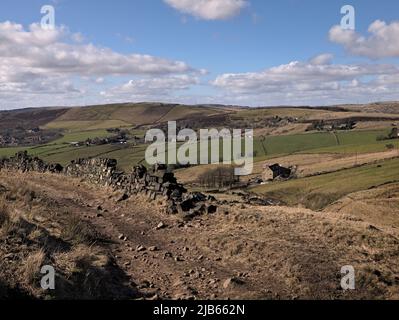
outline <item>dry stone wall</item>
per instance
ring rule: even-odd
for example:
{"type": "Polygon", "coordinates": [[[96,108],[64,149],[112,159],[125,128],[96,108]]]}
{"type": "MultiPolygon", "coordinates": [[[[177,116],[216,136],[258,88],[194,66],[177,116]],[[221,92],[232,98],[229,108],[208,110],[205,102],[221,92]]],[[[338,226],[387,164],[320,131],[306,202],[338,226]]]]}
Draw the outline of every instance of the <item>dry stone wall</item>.
{"type": "Polygon", "coordinates": [[[143,166],[135,166],[130,174],[117,170],[117,161],[113,159],[103,159],[99,158],[85,159],[80,159],[72,162],[64,168],[58,164],[48,164],[36,157],[31,157],[25,152],[21,152],[13,157],[0,160],[0,169],[18,170],[24,172],[33,171],[43,173],[47,172],[63,174],[72,177],[78,177],[92,183],[113,188],[124,192],[123,200],[137,194],[146,196],[151,201],[158,201],[163,204],[163,209],[166,214],[178,214],[187,219],[203,214],[210,214],[216,212],[217,208],[215,199],[200,193],[188,193],[182,184],[178,183],[173,173],[168,172],[166,166],[158,165],[149,170],[143,166]]]}
{"type": "Polygon", "coordinates": [[[0,169],[5,169],[18,170],[24,172],[31,171],[35,171],[41,173],[49,172],[54,173],[58,173],[62,172],[63,168],[60,164],[47,164],[42,160],[36,157],[30,157],[25,150],[25,152],[21,152],[17,153],[14,157],[8,158],[4,158],[0,160],[0,169]]]}

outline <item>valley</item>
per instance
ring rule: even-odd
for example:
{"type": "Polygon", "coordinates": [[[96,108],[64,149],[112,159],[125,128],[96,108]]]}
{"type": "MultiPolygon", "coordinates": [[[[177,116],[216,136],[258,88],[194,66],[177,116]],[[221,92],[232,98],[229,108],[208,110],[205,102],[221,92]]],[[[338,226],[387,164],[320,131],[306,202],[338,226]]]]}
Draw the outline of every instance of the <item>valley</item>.
{"type": "Polygon", "coordinates": [[[399,197],[399,139],[387,139],[399,121],[399,115],[391,105],[380,112],[380,105],[365,106],[364,111],[355,107],[307,108],[270,108],[252,109],[228,106],[211,107],[150,104],[124,104],[78,108],[35,111],[37,118],[32,118],[32,110],[0,112],[0,122],[15,121],[26,128],[37,124],[42,131],[58,129],[61,136],[43,144],[0,148],[0,156],[7,159],[21,150],[48,163],[66,166],[77,159],[88,158],[117,159],[117,168],[129,174],[134,166],[143,165],[150,169],[143,158],[148,145],[144,141],[145,132],[152,128],[162,128],[172,119],[184,128],[196,121],[195,128],[254,128],[254,170],[252,174],[219,187],[217,178],[212,186],[202,184],[206,176],[229,172],[229,166],[217,164],[167,167],[190,192],[200,192],[216,199],[218,211],[186,219],[179,214],[165,214],[162,203],[138,193],[125,198],[122,191],[110,187],[93,184],[83,177],[67,177],[54,173],[24,172],[7,169],[0,170],[1,223],[0,270],[0,295],[56,299],[75,298],[150,299],[397,299],[399,295],[399,231],[397,206],[399,197]],[[46,262],[54,264],[61,284],[53,293],[45,293],[37,286],[36,276],[20,264],[26,260],[31,270],[46,262]],[[343,291],[339,286],[341,266],[350,264],[357,270],[358,291],[343,291]],[[277,163],[293,172],[288,179],[274,178],[269,166],[277,163]],[[352,129],[325,126],[312,130],[321,120],[339,124],[356,121],[352,129]]]}

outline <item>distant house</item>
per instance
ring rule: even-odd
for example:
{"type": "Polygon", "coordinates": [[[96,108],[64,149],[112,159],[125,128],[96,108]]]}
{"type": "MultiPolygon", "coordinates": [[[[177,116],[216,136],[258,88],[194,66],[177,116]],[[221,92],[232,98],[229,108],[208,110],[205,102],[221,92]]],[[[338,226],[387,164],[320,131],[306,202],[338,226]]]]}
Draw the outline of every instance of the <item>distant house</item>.
{"type": "Polygon", "coordinates": [[[286,179],[290,178],[292,171],[291,169],[283,167],[278,164],[273,164],[275,165],[269,166],[270,170],[272,170],[273,174],[273,179],[280,177],[284,179],[286,179]]]}
{"type": "Polygon", "coordinates": [[[81,145],[81,143],[79,142],[70,142],[70,145],[74,147],[80,147],[81,145]]]}
{"type": "Polygon", "coordinates": [[[125,139],[119,139],[118,142],[120,144],[127,144],[127,140],[125,139]]]}
{"type": "Polygon", "coordinates": [[[37,128],[30,129],[26,131],[31,134],[35,133],[39,133],[40,132],[40,128],[36,127],[37,128]]]}

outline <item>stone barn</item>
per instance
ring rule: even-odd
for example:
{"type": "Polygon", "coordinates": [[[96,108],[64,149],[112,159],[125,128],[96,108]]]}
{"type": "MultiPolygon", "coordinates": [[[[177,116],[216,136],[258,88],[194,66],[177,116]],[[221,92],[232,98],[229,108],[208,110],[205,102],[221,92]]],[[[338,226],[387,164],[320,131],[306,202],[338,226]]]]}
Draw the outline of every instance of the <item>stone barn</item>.
{"type": "Polygon", "coordinates": [[[269,166],[270,170],[272,170],[273,174],[273,180],[279,177],[286,179],[290,178],[292,171],[291,169],[283,167],[278,164],[273,164],[275,165],[269,166]]]}

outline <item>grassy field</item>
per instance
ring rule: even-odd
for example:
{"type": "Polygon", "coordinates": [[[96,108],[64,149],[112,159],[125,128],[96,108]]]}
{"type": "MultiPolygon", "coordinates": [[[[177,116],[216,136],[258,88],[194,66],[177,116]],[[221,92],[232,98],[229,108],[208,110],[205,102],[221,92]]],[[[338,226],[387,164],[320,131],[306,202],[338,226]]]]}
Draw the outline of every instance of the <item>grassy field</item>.
{"type": "MultiPolygon", "coordinates": [[[[377,142],[377,137],[381,135],[387,135],[390,130],[373,130],[369,131],[361,131],[339,132],[335,133],[325,132],[310,133],[290,135],[274,136],[269,136],[264,139],[257,137],[254,138],[254,161],[257,162],[281,156],[302,153],[348,153],[352,154],[361,153],[379,152],[387,150],[386,145],[392,143],[392,141],[381,141],[377,142]]],[[[221,142],[220,147],[220,155],[222,155],[223,146],[221,142]]]]}
{"type": "Polygon", "coordinates": [[[21,147],[12,147],[10,148],[0,148],[0,158],[5,157],[10,157],[16,154],[17,152],[25,150],[29,150],[31,148],[21,147]]]}
{"type": "MultiPolygon", "coordinates": [[[[323,153],[351,153],[349,154],[361,153],[378,152],[386,150],[386,144],[391,142],[383,141],[377,142],[376,138],[380,135],[388,134],[388,130],[374,130],[372,131],[362,131],[340,132],[335,134],[326,132],[266,137],[265,140],[255,137],[254,142],[254,148],[255,162],[271,159],[277,157],[305,152],[318,154],[323,153]]],[[[66,164],[70,161],[78,158],[104,156],[117,159],[123,169],[128,168],[143,160],[145,155],[146,145],[137,146],[113,145],[89,147],[81,147],[77,148],[68,144],[71,142],[83,141],[89,138],[104,137],[112,135],[104,129],[96,129],[98,130],[73,131],[65,133],[63,137],[49,144],[32,147],[0,148],[0,156],[9,157],[22,150],[27,150],[31,154],[40,157],[49,162],[57,162],[62,164],[66,164]]],[[[143,136],[144,131],[133,131],[132,134],[143,136]]],[[[220,154],[222,156],[223,144],[220,144],[220,154]]]]}
{"type": "Polygon", "coordinates": [[[59,163],[63,165],[69,164],[72,160],[74,160],[81,158],[101,157],[110,158],[108,155],[114,151],[119,150],[120,147],[117,145],[101,145],[103,146],[81,147],[77,148],[73,147],[70,147],[45,154],[42,154],[40,157],[46,161],[52,163],[59,163]]]}
{"type": "Polygon", "coordinates": [[[110,133],[104,129],[99,129],[101,130],[87,130],[83,131],[73,132],[64,133],[62,138],[59,139],[54,142],[54,144],[60,144],[67,143],[84,141],[88,139],[92,139],[97,137],[99,138],[103,138],[108,137],[112,135],[112,133],[110,133]]]}
{"type": "Polygon", "coordinates": [[[347,109],[347,111],[340,111],[321,109],[315,109],[296,107],[265,108],[257,109],[250,109],[240,110],[231,116],[235,119],[258,120],[264,118],[269,118],[277,116],[280,117],[292,117],[302,121],[305,120],[331,120],[346,119],[351,117],[366,116],[371,120],[386,117],[399,120],[398,111],[398,107],[387,108],[380,110],[385,112],[379,112],[368,109],[371,112],[363,113],[363,105],[361,110],[360,107],[352,108],[351,110],[347,109]]]}
{"type": "Polygon", "coordinates": [[[246,120],[256,119],[254,120],[265,118],[269,118],[277,116],[282,117],[295,117],[301,119],[307,119],[311,117],[322,117],[326,114],[333,113],[335,112],[314,109],[290,108],[264,108],[262,109],[250,109],[240,110],[231,116],[235,119],[248,119],[246,120]]]}
{"type": "Polygon", "coordinates": [[[387,145],[392,144],[398,148],[399,148],[398,142],[387,141],[371,142],[363,144],[356,144],[342,145],[327,147],[308,150],[309,153],[313,153],[317,154],[321,153],[354,154],[361,154],[377,152],[382,152],[387,150],[387,145]]]}
{"type": "Polygon", "coordinates": [[[364,190],[390,182],[399,181],[399,159],[393,159],[373,164],[364,166],[321,175],[317,176],[281,182],[276,182],[256,187],[250,190],[256,193],[273,198],[278,199],[291,206],[302,205],[315,210],[321,209],[348,194],[359,191],[364,190]]]}
{"type": "Polygon", "coordinates": [[[330,133],[326,132],[301,134],[282,136],[276,136],[266,137],[264,141],[260,138],[254,138],[254,148],[256,156],[255,162],[285,155],[304,152],[309,153],[361,153],[378,152],[386,150],[386,145],[393,142],[387,141],[381,141],[377,142],[377,137],[381,135],[387,135],[390,130],[372,130],[370,131],[357,131],[330,133]]]}
{"type": "Polygon", "coordinates": [[[112,128],[122,128],[127,127],[131,124],[120,120],[109,120],[87,121],[62,121],[56,120],[44,126],[45,129],[61,129],[79,133],[83,130],[94,130],[112,128]]]}

